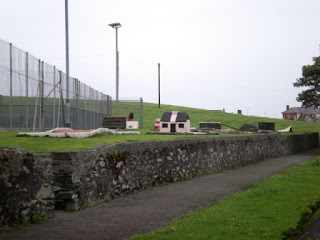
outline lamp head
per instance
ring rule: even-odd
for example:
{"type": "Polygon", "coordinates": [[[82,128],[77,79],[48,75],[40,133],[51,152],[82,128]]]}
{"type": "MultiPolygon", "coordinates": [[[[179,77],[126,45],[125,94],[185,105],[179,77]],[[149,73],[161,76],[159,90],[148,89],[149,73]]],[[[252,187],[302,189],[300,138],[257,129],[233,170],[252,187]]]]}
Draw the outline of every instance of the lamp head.
{"type": "Polygon", "coordinates": [[[122,27],[121,26],[121,24],[119,23],[112,23],[108,25],[113,28],[114,28],[114,29],[122,27]]]}

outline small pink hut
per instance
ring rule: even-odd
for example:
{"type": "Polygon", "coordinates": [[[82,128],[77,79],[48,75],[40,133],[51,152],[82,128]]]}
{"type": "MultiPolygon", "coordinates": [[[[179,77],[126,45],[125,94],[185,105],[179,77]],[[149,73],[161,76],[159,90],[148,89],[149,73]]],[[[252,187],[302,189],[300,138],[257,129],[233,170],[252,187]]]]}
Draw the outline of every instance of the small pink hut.
{"type": "Polygon", "coordinates": [[[173,111],[171,112],[164,112],[160,120],[160,133],[189,133],[190,131],[190,123],[189,116],[188,114],[184,112],[173,111]]]}

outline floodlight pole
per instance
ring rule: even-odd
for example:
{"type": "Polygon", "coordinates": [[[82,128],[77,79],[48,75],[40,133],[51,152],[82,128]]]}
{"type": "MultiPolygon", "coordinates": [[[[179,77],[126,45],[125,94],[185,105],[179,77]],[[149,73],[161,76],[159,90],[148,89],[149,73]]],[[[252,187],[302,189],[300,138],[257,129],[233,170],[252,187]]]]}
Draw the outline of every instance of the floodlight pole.
{"type": "Polygon", "coordinates": [[[69,37],[68,18],[68,0],[65,0],[65,29],[66,47],[66,112],[65,127],[70,127],[70,109],[69,84],[69,37]]]}
{"type": "Polygon", "coordinates": [[[108,25],[110,26],[116,30],[116,115],[120,114],[119,113],[119,59],[118,42],[118,28],[122,27],[120,23],[113,23],[108,25]]]}
{"type": "Polygon", "coordinates": [[[120,114],[119,113],[119,59],[118,42],[118,28],[115,28],[116,32],[116,115],[120,114]]]}

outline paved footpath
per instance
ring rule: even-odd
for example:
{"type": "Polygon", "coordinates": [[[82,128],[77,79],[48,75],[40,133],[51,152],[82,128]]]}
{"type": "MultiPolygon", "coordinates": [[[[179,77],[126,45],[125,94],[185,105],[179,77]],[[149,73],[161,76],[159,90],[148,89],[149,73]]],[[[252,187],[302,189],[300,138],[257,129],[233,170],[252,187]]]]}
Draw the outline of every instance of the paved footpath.
{"type": "Polygon", "coordinates": [[[320,240],[320,216],[318,216],[313,223],[309,224],[311,225],[306,228],[306,230],[296,239],[299,240],[320,240]]]}
{"type": "Polygon", "coordinates": [[[13,240],[23,239],[24,240],[33,240],[42,239],[46,240],[57,239],[128,239],[134,235],[147,232],[161,228],[174,220],[183,216],[197,209],[205,207],[227,196],[243,190],[254,183],[259,180],[273,175],[285,169],[296,165],[304,161],[311,159],[316,155],[320,155],[320,148],[312,151],[265,160],[256,164],[231,170],[216,174],[200,177],[187,181],[173,183],[165,186],[155,187],[149,190],[141,191],[124,198],[118,199],[79,211],[70,213],[71,212],[55,211],[55,217],[42,224],[37,224],[18,230],[7,233],[0,233],[0,239],[13,240]]]}

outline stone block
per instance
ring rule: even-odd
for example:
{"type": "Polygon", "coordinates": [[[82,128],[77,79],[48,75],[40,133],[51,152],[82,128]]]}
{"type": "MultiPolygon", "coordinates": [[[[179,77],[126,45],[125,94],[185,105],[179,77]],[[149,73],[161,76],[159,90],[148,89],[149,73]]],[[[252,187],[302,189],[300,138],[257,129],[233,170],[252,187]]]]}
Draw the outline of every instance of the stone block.
{"type": "Polygon", "coordinates": [[[53,215],[54,203],[54,196],[49,179],[48,172],[42,170],[47,168],[44,166],[38,166],[31,153],[23,149],[8,147],[0,147],[0,227],[4,226],[15,227],[26,221],[32,222],[34,219],[51,217],[53,215]]]}

